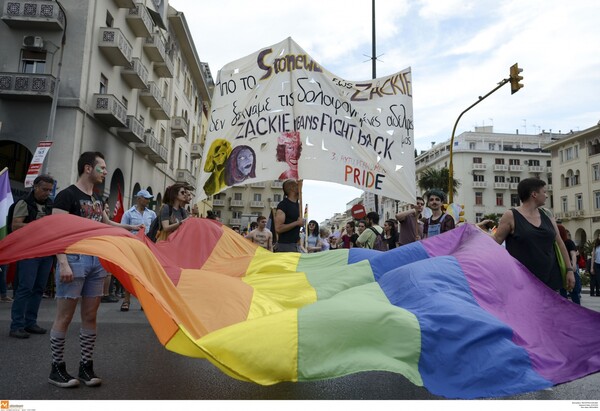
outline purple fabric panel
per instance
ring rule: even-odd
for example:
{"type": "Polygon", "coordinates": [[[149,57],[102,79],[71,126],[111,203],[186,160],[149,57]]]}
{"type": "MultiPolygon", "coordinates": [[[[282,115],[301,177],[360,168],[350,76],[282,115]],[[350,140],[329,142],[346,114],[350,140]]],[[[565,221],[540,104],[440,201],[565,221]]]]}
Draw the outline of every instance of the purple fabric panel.
{"type": "Polygon", "coordinates": [[[542,283],[520,263],[511,257],[505,249],[480,230],[472,225],[467,224],[448,232],[423,241],[423,245],[430,256],[453,255],[461,265],[476,301],[484,309],[513,329],[513,341],[524,348],[529,354],[535,371],[545,378],[557,384],[577,379],[600,370],[600,332],[596,329],[600,321],[600,313],[586,309],[565,299],[542,283]]]}

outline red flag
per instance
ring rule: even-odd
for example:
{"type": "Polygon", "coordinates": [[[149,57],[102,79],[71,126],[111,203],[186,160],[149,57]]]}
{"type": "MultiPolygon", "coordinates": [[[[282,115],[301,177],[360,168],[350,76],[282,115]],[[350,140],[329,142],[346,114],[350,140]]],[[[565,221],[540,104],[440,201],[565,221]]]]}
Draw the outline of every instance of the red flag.
{"type": "Polygon", "coordinates": [[[113,221],[118,222],[120,223],[124,213],[123,203],[120,185],[118,185],[118,198],[116,203],[115,206],[113,214],[113,221]]]}

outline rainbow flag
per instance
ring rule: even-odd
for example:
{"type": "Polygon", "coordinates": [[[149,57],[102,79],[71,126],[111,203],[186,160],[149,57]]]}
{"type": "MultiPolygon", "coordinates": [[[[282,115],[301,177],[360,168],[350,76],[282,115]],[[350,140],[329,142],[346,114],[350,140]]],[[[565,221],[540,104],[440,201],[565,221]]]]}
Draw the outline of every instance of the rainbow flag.
{"type": "Polygon", "coordinates": [[[600,333],[589,324],[600,324],[600,314],[573,304],[546,287],[481,230],[467,224],[438,236],[386,252],[354,248],[312,254],[272,253],[248,241],[214,220],[190,219],[164,242],[152,243],[141,233],[134,237],[127,231],[69,215],[53,215],[27,225],[0,242],[0,263],[63,252],[98,255],[105,267],[139,298],[158,339],[168,349],[189,357],[206,358],[231,377],[262,384],[328,379],[364,371],[387,371],[400,374],[434,394],[452,398],[498,397],[539,390],[582,377],[600,370],[600,333]]]}
{"type": "Polygon", "coordinates": [[[0,239],[4,238],[7,233],[7,221],[8,212],[10,207],[13,203],[13,199],[9,177],[8,167],[0,172],[0,239]]]}

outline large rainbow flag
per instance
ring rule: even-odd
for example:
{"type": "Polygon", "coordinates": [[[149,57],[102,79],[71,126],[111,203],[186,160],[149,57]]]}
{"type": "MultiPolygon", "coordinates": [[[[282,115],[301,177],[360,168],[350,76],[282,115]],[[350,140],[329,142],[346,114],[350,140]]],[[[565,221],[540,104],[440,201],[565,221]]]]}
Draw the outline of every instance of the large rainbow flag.
{"type": "Polygon", "coordinates": [[[453,398],[496,397],[543,389],[600,371],[600,334],[592,324],[600,324],[600,314],[573,304],[547,288],[483,232],[468,224],[439,236],[383,253],[364,249],[338,250],[315,254],[269,253],[213,220],[191,218],[165,242],[153,244],[141,234],[136,237],[126,231],[70,215],[53,215],[29,224],[0,242],[0,263],[64,252],[98,255],[105,267],[138,297],[160,342],[168,349],[186,356],[206,358],[232,377],[261,384],[327,379],[372,370],[398,373],[435,394],[453,398]]]}

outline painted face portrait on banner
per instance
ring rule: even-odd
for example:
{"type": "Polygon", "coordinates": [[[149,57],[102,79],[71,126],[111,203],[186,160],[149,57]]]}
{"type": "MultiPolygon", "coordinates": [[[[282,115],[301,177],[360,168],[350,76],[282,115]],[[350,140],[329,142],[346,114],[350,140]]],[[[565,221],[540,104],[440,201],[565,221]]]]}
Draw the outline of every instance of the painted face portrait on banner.
{"type": "Polygon", "coordinates": [[[212,173],[203,186],[206,195],[212,195],[218,192],[225,187],[225,180],[224,176],[225,164],[232,150],[230,141],[222,139],[217,139],[210,146],[204,167],[204,171],[207,172],[212,173]]]}
{"type": "Polygon", "coordinates": [[[278,162],[286,162],[289,168],[279,176],[279,180],[294,179],[298,179],[298,162],[300,158],[302,150],[302,145],[299,131],[294,131],[292,132],[283,132],[278,138],[277,153],[276,157],[278,162]]]}
{"type": "Polygon", "coordinates": [[[254,150],[250,147],[245,145],[238,146],[233,149],[227,160],[225,170],[225,183],[229,186],[241,183],[248,178],[255,178],[256,158],[254,150]]]}

